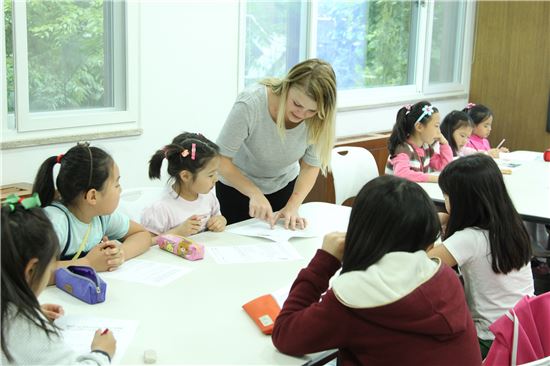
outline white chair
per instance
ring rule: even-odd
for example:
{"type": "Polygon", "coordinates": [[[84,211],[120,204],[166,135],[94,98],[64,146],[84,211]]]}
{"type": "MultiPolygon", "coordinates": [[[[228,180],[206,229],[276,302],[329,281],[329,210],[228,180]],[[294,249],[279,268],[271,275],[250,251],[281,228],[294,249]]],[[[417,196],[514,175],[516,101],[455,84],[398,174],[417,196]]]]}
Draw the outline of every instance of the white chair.
{"type": "Polygon", "coordinates": [[[140,188],[125,189],[121,194],[118,210],[128,216],[133,221],[140,223],[141,215],[143,210],[150,205],[161,198],[165,190],[165,187],[144,187],[140,188]]]}
{"type": "Polygon", "coordinates": [[[333,148],[332,153],[332,160],[331,164],[335,193],[335,203],[340,205],[349,198],[355,197],[363,186],[369,181],[379,176],[377,164],[372,154],[366,149],[361,147],[343,146],[333,148]]]}

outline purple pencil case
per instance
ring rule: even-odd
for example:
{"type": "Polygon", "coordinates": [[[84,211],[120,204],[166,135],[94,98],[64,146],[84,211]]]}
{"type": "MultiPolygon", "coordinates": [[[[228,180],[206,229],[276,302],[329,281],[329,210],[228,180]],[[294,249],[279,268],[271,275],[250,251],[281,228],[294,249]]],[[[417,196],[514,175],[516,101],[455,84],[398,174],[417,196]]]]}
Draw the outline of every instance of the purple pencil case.
{"type": "Polygon", "coordinates": [[[60,268],[55,271],[55,281],[56,287],[89,304],[94,304],[104,302],[105,300],[107,284],[103,281],[92,267],[84,266],[69,266],[64,268],[60,268]]]}

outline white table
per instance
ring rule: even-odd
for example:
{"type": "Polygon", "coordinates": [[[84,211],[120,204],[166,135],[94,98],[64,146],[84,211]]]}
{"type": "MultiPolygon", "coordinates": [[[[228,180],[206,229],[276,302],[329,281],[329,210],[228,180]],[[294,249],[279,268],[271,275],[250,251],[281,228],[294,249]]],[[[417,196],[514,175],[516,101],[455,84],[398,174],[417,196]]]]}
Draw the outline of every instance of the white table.
{"type": "MultiPolygon", "coordinates": [[[[513,169],[512,174],[508,175],[503,175],[506,187],[517,210],[524,220],[532,222],[550,224],[550,163],[538,159],[533,161],[523,162],[521,166],[513,169]]],[[[436,204],[442,204],[444,201],[443,195],[437,183],[420,183],[420,184],[436,204]]]]}
{"type": "MultiPolygon", "coordinates": [[[[296,238],[289,240],[304,258],[297,261],[249,264],[217,264],[208,254],[202,261],[190,262],[154,247],[137,258],[193,268],[192,272],[164,287],[154,287],[116,280],[108,280],[107,300],[102,304],[88,305],[54,287],[48,287],[40,297],[40,303],[57,303],[64,307],[66,314],[89,315],[106,318],[138,320],[139,324],[135,337],[123,357],[122,364],[143,364],[143,352],[150,348],[157,352],[157,364],[244,364],[267,365],[299,365],[311,360],[310,355],[300,358],[287,356],[278,352],[272,344],[270,336],[263,335],[242,308],[243,304],[254,298],[290,285],[301,268],[305,267],[321,243],[324,233],[336,230],[346,231],[350,208],[326,203],[307,203],[300,208],[301,212],[319,232],[319,238],[296,238]]],[[[226,232],[220,233],[205,232],[193,237],[206,246],[217,246],[255,244],[265,239],[240,236],[226,232]]]]}

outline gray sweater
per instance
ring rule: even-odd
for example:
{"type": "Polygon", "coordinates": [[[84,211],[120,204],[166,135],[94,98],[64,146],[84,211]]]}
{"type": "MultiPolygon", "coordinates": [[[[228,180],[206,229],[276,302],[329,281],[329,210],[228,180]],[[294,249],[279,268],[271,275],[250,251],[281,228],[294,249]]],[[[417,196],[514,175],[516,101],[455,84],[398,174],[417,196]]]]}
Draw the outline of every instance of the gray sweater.
{"type": "MultiPolygon", "coordinates": [[[[276,125],[270,115],[268,107],[267,90],[264,85],[258,84],[242,92],[238,97],[217,140],[222,155],[233,159],[233,164],[265,194],[273,193],[283,188],[299,174],[299,160],[302,159],[306,163],[313,166],[320,167],[320,161],[316,154],[314,145],[308,145],[308,130],[304,121],[294,128],[286,130],[285,138],[281,139],[276,125]]],[[[231,186],[229,182],[220,176],[221,183],[231,186]]]]}
{"type": "Polygon", "coordinates": [[[44,330],[21,315],[16,316],[15,306],[9,304],[8,315],[7,321],[3,325],[6,345],[13,359],[10,364],[2,351],[1,365],[97,365],[109,365],[110,363],[106,355],[95,352],[91,352],[80,355],[76,353],[65,344],[61,336],[52,335],[50,339],[44,330]]]}

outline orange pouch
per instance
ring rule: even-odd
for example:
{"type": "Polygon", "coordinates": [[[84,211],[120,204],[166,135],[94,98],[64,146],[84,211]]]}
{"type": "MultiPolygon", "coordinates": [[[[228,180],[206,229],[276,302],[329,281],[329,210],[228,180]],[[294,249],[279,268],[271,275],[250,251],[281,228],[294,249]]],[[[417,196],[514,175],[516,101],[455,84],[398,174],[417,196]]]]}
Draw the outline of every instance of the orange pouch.
{"type": "Polygon", "coordinates": [[[281,310],[273,296],[268,294],[259,297],[243,305],[243,308],[254,321],[263,333],[268,335],[272,333],[275,320],[281,310]]]}

